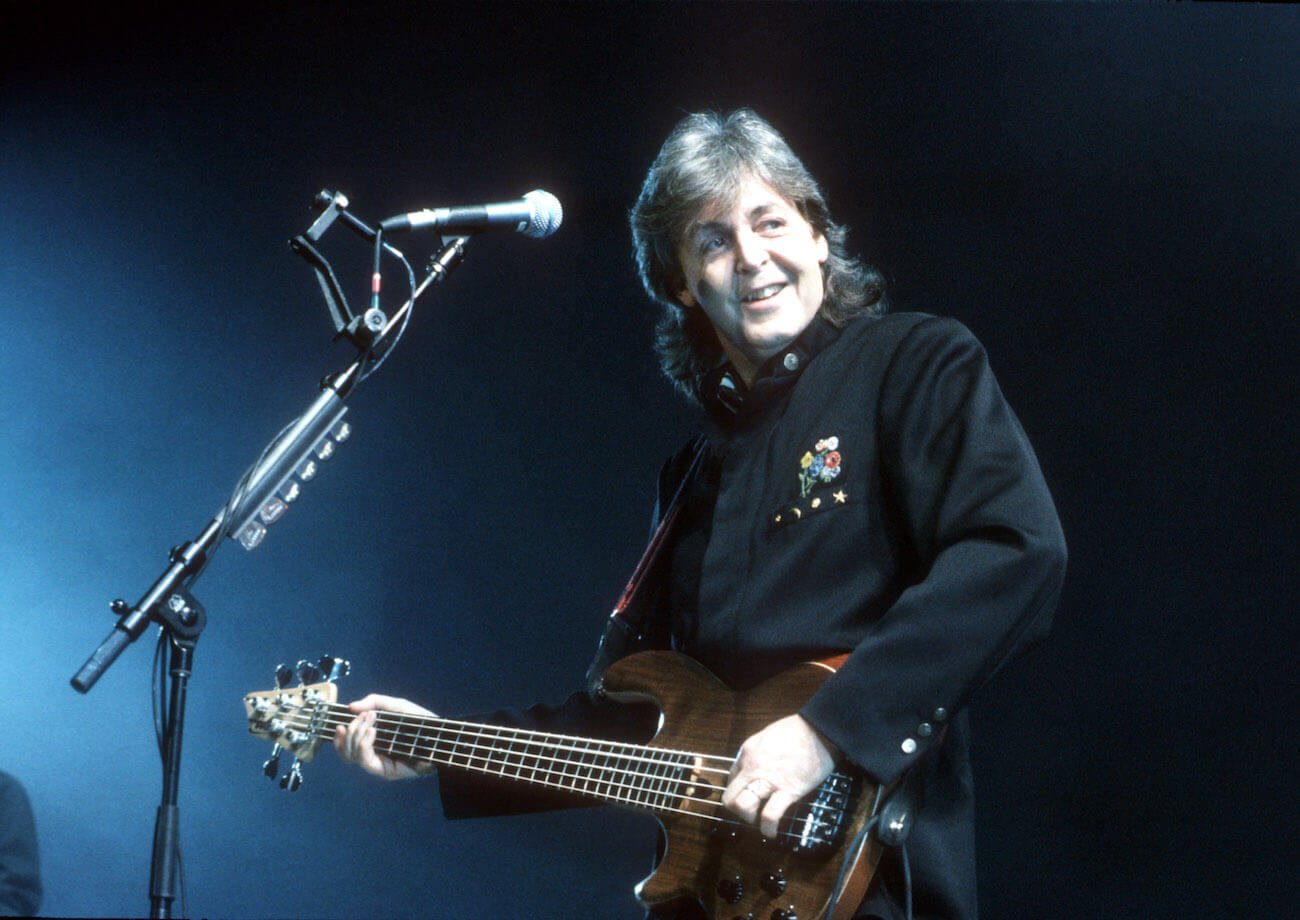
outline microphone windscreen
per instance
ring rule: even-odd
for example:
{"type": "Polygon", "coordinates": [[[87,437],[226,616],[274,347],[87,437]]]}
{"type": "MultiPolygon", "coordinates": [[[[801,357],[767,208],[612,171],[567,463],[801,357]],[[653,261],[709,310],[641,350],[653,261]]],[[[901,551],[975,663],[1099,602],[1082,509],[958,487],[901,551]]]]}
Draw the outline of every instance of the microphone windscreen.
{"type": "Polygon", "coordinates": [[[531,204],[531,214],[527,227],[522,231],[525,235],[539,239],[549,237],[560,227],[563,217],[563,210],[560,201],[552,194],[544,190],[538,189],[527,193],[522,197],[531,204]]]}

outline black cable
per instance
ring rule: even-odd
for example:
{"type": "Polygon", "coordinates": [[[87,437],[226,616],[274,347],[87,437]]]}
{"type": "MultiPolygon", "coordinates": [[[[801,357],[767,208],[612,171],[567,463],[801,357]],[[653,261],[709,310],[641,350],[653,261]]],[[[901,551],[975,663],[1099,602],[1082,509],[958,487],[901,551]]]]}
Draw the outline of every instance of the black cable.
{"type": "Polygon", "coordinates": [[[913,914],[912,882],[911,878],[910,865],[905,843],[900,845],[900,850],[904,873],[905,889],[905,900],[906,920],[912,920],[913,914]]]}
{"type": "Polygon", "coordinates": [[[161,681],[163,650],[166,644],[166,632],[160,628],[151,669],[151,684],[152,706],[156,737],[160,756],[165,758],[165,741],[168,716],[167,711],[167,699],[161,688],[161,681]]]}
{"type": "MultiPolygon", "coordinates": [[[[170,735],[172,714],[168,696],[163,684],[163,678],[167,671],[163,652],[168,643],[168,632],[160,627],[151,668],[151,687],[152,705],[156,737],[163,769],[166,770],[166,738],[170,735]]],[[[187,888],[182,848],[178,828],[175,843],[176,870],[181,894],[181,916],[188,916],[187,895],[187,888]]]]}

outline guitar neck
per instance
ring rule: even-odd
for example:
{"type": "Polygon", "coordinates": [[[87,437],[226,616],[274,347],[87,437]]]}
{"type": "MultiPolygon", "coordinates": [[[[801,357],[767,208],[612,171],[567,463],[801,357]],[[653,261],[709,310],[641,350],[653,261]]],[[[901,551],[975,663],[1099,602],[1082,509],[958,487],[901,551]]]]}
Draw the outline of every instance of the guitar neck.
{"type": "MultiPolygon", "coordinates": [[[[698,786],[711,787],[723,784],[732,763],[729,759],[647,746],[423,716],[380,711],[376,723],[375,750],[396,758],[429,763],[572,793],[653,811],[679,811],[684,792],[698,786]]],[[[331,705],[329,718],[313,721],[312,734],[332,738],[334,727],[349,722],[355,714],[341,705],[331,705]]]]}

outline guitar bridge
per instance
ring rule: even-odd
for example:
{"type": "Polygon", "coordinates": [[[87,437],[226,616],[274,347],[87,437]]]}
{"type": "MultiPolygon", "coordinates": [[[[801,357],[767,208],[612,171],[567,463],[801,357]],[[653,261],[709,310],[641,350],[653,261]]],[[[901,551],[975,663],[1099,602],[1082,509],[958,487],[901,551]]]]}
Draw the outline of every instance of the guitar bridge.
{"type": "Polygon", "coordinates": [[[779,839],[792,850],[810,855],[828,854],[838,846],[849,818],[853,813],[861,787],[861,779],[845,773],[832,772],[815,791],[796,803],[780,826],[779,839]]]}

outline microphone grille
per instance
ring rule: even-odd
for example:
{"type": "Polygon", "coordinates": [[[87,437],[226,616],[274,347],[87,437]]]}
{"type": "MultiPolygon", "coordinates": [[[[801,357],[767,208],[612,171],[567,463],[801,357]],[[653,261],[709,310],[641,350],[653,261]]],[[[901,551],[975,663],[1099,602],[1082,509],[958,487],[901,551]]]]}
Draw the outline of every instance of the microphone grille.
{"type": "Polygon", "coordinates": [[[527,227],[522,231],[525,235],[538,239],[549,237],[560,227],[563,217],[563,210],[560,201],[552,194],[544,190],[538,189],[527,193],[522,197],[531,205],[531,214],[527,227]]]}

